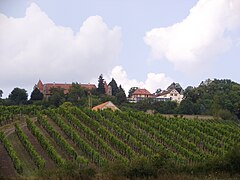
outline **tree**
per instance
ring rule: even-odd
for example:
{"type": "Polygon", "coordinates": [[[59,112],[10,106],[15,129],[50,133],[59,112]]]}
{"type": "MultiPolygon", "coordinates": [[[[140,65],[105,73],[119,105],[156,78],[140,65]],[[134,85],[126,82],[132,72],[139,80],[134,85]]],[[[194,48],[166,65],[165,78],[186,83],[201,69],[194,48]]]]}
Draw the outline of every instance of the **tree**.
{"type": "Polygon", "coordinates": [[[86,96],[86,94],[83,88],[77,83],[72,83],[72,85],[69,90],[68,96],[68,100],[73,103],[77,103],[80,99],[81,98],[86,96]]]}
{"type": "Polygon", "coordinates": [[[105,94],[105,89],[103,76],[102,73],[99,77],[98,82],[98,86],[97,91],[101,96],[101,94],[105,94]]]}
{"type": "Polygon", "coordinates": [[[239,173],[240,171],[240,144],[236,144],[232,149],[233,150],[231,150],[227,153],[225,158],[227,162],[227,167],[230,168],[231,171],[237,173],[239,173]]]}
{"type": "Polygon", "coordinates": [[[179,113],[182,114],[195,114],[194,106],[193,101],[192,103],[189,99],[185,99],[181,101],[179,108],[179,113]]]}
{"type": "Polygon", "coordinates": [[[162,92],[162,89],[160,88],[158,88],[155,93],[156,94],[158,94],[162,92]]]}
{"type": "Polygon", "coordinates": [[[128,97],[130,98],[134,92],[138,89],[140,88],[136,87],[131,87],[128,93],[128,97]]]}
{"type": "MultiPolygon", "coordinates": [[[[235,83],[230,80],[225,79],[221,80],[214,79],[213,81],[211,80],[205,80],[207,81],[201,83],[198,87],[194,88],[190,87],[185,90],[184,95],[184,99],[189,101],[188,102],[184,104],[180,103],[180,110],[182,105],[186,106],[182,109],[187,109],[187,105],[189,107],[193,107],[194,105],[194,110],[195,114],[199,114],[199,113],[219,116],[221,115],[224,119],[232,117],[234,119],[235,116],[239,118],[240,118],[240,84],[235,83]]],[[[188,109],[191,110],[192,108],[188,109]]]]}
{"type": "Polygon", "coordinates": [[[0,88],[0,99],[2,96],[3,92],[0,88]]]}
{"type": "Polygon", "coordinates": [[[117,100],[118,104],[123,104],[121,103],[127,102],[127,100],[125,92],[121,86],[120,84],[119,89],[119,91],[116,95],[117,100]]]}
{"type": "Polygon", "coordinates": [[[49,100],[50,104],[51,104],[57,107],[61,105],[65,100],[64,89],[60,88],[52,88],[50,89],[51,97],[50,95],[49,100]]]}
{"type": "Polygon", "coordinates": [[[24,89],[16,88],[15,87],[11,93],[10,92],[8,99],[9,97],[9,99],[12,103],[17,105],[22,104],[26,104],[28,96],[27,91],[24,89]]]}
{"type": "Polygon", "coordinates": [[[30,100],[34,101],[37,100],[43,100],[43,95],[38,88],[35,88],[31,94],[31,96],[30,100]]]}
{"type": "Polygon", "coordinates": [[[116,96],[116,95],[119,91],[118,85],[117,84],[115,80],[114,79],[113,77],[111,81],[108,85],[110,85],[112,88],[112,95],[115,96],[116,96]]]}
{"type": "Polygon", "coordinates": [[[175,114],[176,112],[176,110],[178,105],[176,101],[161,101],[157,102],[153,103],[154,104],[150,107],[154,107],[151,109],[155,109],[158,113],[167,114],[175,114]]]}

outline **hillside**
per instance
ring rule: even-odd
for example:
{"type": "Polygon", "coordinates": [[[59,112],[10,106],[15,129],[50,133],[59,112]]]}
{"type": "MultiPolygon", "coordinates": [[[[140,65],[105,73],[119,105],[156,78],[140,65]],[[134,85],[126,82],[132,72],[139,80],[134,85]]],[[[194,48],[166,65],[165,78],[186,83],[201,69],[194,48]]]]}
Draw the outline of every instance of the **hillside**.
{"type": "Polygon", "coordinates": [[[221,80],[214,79],[213,81],[208,79],[200,84],[199,86],[194,88],[190,87],[186,88],[184,95],[184,99],[181,103],[179,108],[179,112],[183,114],[202,114],[213,115],[219,117],[223,119],[231,119],[240,120],[240,84],[237,83],[230,80],[225,79],[221,80]]]}
{"type": "Polygon", "coordinates": [[[118,111],[114,112],[106,110],[106,111],[97,112],[86,109],[81,109],[71,106],[62,106],[56,109],[50,109],[40,110],[38,107],[29,107],[24,110],[19,107],[1,107],[0,124],[1,122],[0,151],[0,173],[2,177],[17,176],[42,176],[61,171],[67,174],[69,173],[74,176],[80,172],[81,177],[87,174],[94,175],[93,171],[99,174],[111,164],[117,163],[127,167],[138,159],[144,159],[145,156],[151,162],[155,162],[156,158],[159,162],[162,156],[167,159],[168,163],[175,167],[192,167],[199,166],[212,159],[221,158],[237,144],[240,140],[240,126],[236,122],[219,120],[199,120],[180,118],[170,118],[164,117],[159,114],[153,115],[149,115],[142,112],[118,111]],[[73,172],[74,168],[78,168],[79,172],[73,172]]]}

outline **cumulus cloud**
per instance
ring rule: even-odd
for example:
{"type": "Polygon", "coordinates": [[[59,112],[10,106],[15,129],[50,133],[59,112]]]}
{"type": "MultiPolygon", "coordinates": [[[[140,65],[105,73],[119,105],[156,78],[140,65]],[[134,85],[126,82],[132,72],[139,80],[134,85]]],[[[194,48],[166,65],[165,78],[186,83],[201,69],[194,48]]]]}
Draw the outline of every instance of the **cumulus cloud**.
{"type": "Polygon", "coordinates": [[[159,59],[164,57],[175,65],[175,68],[188,72],[197,68],[201,69],[198,65],[208,64],[218,55],[228,50],[232,45],[234,41],[231,33],[240,27],[240,0],[199,0],[197,4],[191,9],[189,15],[181,22],[171,25],[173,26],[156,28],[146,33],[144,40],[147,45],[150,46],[153,58],[159,59]]]}
{"type": "Polygon", "coordinates": [[[110,29],[100,16],[91,16],[84,21],[78,32],[74,32],[71,28],[56,25],[35,3],[32,3],[26,10],[25,16],[21,18],[8,17],[5,15],[0,13],[0,60],[1,67],[0,76],[0,89],[2,89],[23,84],[24,81],[25,86],[33,86],[39,78],[46,81],[65,81],[69,82],[76,81],[84,83],[94,77],[98,78],[99,73],[111,70],[114,65],[115,64],[122,46],[121,28],[117,27],[110,29]]]}
{"type": "Polygon", "coordinates": [[[158,88],[165,89],[174,81],[169,77],[168,77],[163,73],[156,74],[154,73],[148,73],[145,81],[139,81],[135,79],[129,79],[129,78],[126,72],[123,68],[122,66],[115,66],[105,79],[109,82],[110,82],[111,78],[114,78],[118,84],[119,85],[121,84],[123,87],[126,93],[127,94],[130,88],[133,87],[145,88],[151,92],[152,93],[154,93],[158,88]]]}

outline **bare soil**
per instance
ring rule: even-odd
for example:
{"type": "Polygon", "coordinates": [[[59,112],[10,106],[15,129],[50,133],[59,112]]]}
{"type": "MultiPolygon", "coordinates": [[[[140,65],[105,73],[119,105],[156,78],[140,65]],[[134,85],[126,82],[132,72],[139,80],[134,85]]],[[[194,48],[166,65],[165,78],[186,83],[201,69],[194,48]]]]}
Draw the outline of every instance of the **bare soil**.
{"type": "Polygon", "coordinates": [[[11,159],[3,145],[3,144],[0,143],[0,179],[4,177],[4,178],[8,177],[6,178],[12,178],[17,176],[17,174],[15,170],[12,162],[11,159]]]}
{"type": "MultiPolygon", "coordinates": [[[[178,117],[181,117],[189,119],[195,119],[208,120],[212,120],[215,118],[213,116],[203,115],[178,115],[178,117]]],[[[175,117],[175,115],[173,114],[160,114],[166,117],[175,117]]]]}
{"type": "Polygon", "coordinates": [[[31,133],[26,126],[22,128],[25,133],[28,137],[28,138],[31,143],[35,148],[36,150],[40,155],[42,157],[45,159],[45,169],[51,169],[55,167],[55,165],[53,161],[49,157],[41,146],[35,138],[31,133]]]}
{"type": "Polygon", "coordinates": [[[73,141],[65,134],[57,124],[50,119],[48,119],[49,124],[51,124],[51,125],[62,137],[63,138],[70,144],[79,155],[84,156],[83,152],[79,149],[73,141]]]}

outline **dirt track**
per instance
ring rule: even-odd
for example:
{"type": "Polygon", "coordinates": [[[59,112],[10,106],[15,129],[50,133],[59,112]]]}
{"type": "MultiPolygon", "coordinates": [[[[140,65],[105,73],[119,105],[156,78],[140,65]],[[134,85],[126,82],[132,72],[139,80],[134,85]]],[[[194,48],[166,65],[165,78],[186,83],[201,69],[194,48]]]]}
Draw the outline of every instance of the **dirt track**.
{"type": "Polygon", "coordinates": [[[1,176],[8,177],[8,178],[12,177],[16,177],[16,172],[14,168],[13,163],[12,164],[11,159],[7,152],[2,144],[0,144],[0,178],[1,180],[1,176]]]}

